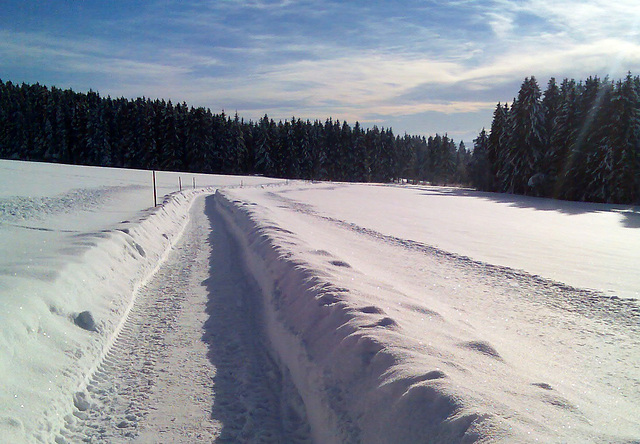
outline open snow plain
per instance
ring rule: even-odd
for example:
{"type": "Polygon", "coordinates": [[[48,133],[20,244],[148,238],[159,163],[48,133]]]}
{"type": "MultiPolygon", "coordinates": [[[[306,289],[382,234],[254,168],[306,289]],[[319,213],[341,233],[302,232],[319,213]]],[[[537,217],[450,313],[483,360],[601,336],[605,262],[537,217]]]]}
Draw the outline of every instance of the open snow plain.
{"type": "MultiPolygon", "coordinates": [[[[640,222],[637,208],[561,202],[432,187],[292,183],[286,186],[266,186],[268,179],[210,177],[209,187],[255,183],[262,186],[172,194],[155,210],[143,210],[145,204],[125,208],[123,196],[146,183],[115,178],[134,173],[107,169],[99,186],[85,184],[79,167],[1,162],[2,206],[15,209],[2,215],[1,352],[0,435],[11,441],[77,442],[362,442],[366,443],[467,442],[637,442],[640,438],[640,272],[640,222]],[[12,184],[37,171],[36,192],[4,191],[8,171],[17,171],[12,184]],[[48,167],[59,172],[64,189],[45,186],[48,167]],[[79,322],[78,313],[90,310],[96,325],[79,322]],[[43,211],[52,201],[66,210],[43,211]]],[[[97,179],[101,168],[85,175],[97,179]]]]}

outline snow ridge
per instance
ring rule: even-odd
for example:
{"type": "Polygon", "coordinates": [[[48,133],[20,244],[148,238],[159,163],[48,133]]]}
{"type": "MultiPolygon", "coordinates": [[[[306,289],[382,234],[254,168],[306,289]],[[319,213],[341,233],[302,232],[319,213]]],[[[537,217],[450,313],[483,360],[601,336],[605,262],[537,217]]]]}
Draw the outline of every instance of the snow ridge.
{"type": "MultiPolygon", "coordinates": [[[[438,369],[415,375],[400,371],[407,351],[390,345],[397,336],[398,325],[381,307],[356,305],[350,297],[350,289],[338,287],[320,270],[307,261],[298,252],[308,247],[291,232],[271,222],[264,214],[265,208],[233,198],[231,193],[217,191],[216,196],[218,207],[240,247],[246,268],[262,291],[264,322],[275,360],[288,372],[304,402],[314,441],[326,443],[363,442],[472,442],[477,440],[487,418],[465,408],[461,400],[447,388],[446,375],[438,369]]],[[[470,344],[470,346],[487,355],[497,354],[488,344],[470,344]]],[[[338,269],[349,268],[349,264],[336,259],[329,262],[338,269]]],[[[328,252],[316,251],[318,256],[329,256],[328,252]]]]}

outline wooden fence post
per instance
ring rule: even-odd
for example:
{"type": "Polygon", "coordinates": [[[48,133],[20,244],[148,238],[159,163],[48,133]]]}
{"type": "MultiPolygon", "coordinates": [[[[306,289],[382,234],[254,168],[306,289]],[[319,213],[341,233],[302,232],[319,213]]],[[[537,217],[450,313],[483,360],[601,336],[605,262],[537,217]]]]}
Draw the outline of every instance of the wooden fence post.
{"type": "Polygon", "coordinates": [[[153,184],[154,202],[154,207],[157,206],[157,200],[156,181],[156,174],[154,169],[152,172],[153,184]]]}

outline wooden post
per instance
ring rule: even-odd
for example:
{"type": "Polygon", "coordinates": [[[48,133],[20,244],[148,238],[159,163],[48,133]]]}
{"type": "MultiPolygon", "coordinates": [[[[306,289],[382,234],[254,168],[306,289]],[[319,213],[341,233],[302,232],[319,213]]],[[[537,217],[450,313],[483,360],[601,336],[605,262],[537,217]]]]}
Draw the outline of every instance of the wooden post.
{"type": "Polygon", "coordinates": [[[193,188],[195,191],[196,185],[195,177],[192,178],[193,184],[193,188]]]}
{"type": "Polygon", "coordinates": [[[179,175],[179,190],[181,193],[182,189],[181,178],[179,175]]]}
{"type": "Polygon", "coordinates": [[[156,181],[156,177],[155,170],[152,171],[153,184],[154,202],[154,207],[157,206],[157,200],[156,181]]]}

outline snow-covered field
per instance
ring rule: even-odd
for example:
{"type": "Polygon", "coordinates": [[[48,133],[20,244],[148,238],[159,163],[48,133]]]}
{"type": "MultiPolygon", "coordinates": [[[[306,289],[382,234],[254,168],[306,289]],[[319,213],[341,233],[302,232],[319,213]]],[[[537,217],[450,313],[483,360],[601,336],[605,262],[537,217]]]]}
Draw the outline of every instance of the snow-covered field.
{"type": "MultiPolygon", "coordinates": [[[[563,202],[436,187],[286,183],[263,178],[197,177],[197,185],[213,188],[172,194],[157,209],[149,209],[150,173],[0,161],[0,296],[2,329],[0,339],[0,434],[11,442],[64,440],[164,442],[363,442],[636,442],[640,437],[640,276],[639,208],[563,202]],[[89,310],[95,326],[78,314],[89,310]]],[[[160,173],[161,195],[177,191],[177,175],[160,173]]]]}
{"type": "Polygon", "coordinates": [[[637,300],[615,298],[611,291],[630,297],[640,289],[638,232],[627,223],[635,214],[621,214],[619,208],[574,204],[577,215],[565,213],[567,204],[531,199],[488,195],[451,189],[352,185],[317,185],[274,190],[235,190],[223,193],[223,209],[245,252],[245,260],[264,293],[268,331],[273,345],[300,389],[317,442],[448,442],[501,439],[507,442],[628,442],[640,437],[640,308],[637,300]],[[602,292],[571,287],[586,271],[594,275],[586,283],[602,292]],[[611,250],[603,247],[602,237],[611,243],[611,250]]]}

